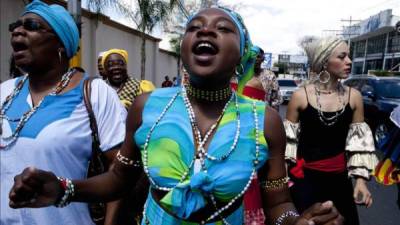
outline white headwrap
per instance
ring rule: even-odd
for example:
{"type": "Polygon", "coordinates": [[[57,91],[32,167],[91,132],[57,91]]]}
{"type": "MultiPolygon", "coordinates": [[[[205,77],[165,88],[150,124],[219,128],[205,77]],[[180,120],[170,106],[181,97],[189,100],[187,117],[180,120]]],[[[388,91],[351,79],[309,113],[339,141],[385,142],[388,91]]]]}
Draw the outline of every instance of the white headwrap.
{"type": "Polygon", "coordinates": [[[302,43],[302,47],[303,47],[307,55],[310,65],[311,71],[317,74],[321,72],[324,68],[325,63],[327,62],[333,51],[338,45],[344,42],[344,41],[336,37],[328,37],[324,38],[314,38],[311,40],[307,42],[302,43]]]}

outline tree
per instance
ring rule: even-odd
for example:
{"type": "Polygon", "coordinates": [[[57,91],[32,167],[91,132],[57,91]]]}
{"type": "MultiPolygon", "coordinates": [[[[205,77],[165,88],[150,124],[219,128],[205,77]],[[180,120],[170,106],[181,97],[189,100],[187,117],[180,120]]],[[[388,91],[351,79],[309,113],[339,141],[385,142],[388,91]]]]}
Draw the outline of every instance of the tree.
{"type": "Polygon", "coordinates": [[[145,32],[151,33],[156,25],[162,22],[168,18],[169,14],[177,3],[179,0],[171,0],[167,2],[160,0],[137,0],[138,8],[136,12],[134,17],[134,21],[137,25],[141,33],[142,42],[141,49],[141,79],[145,79],[145,72],[146,54],[145,50],[146,44],[145,32]]]}
{"type": "Polygon", "coordinates": [[[181,48],[181,42],[183,35],[181,34],[177,34],[169,40],[169,42],[171,46],[173,52],[175,52],[178,58],[177,67],[178,74],[176,75],[180,76],[181,68],[181,56],[180,52],[181,48]]]}

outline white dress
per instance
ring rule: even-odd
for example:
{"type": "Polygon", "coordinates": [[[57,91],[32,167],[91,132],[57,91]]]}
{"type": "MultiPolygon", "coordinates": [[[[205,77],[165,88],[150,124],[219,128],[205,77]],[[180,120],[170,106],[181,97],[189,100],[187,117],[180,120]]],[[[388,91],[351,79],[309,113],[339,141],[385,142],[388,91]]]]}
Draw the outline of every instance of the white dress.
{"type": "MultiPolygon", "coordinates": [[[[92,138],[88,115],[83,100],[82,88],[83,84],[83,79],[77,87],[60,95],[52,96],[47,96],[38,110],[28,121],[22,129],[16,142],[9,147],[0,151],[1,204],[0,225],[57,225],[93,224],[90,218],[86,203],[73,203],[64,208],[57,208],[53,206],[39,209],[10,209],[8,195],[13,183],[14,176],[22,172],[24,168],[31,166],[53,172],[58,176],[66,177],[72,179],[81,179],[85,178],[91,151],[92,138]]],[[[101,150],[106,151],[118,145],[124,140],[126,111],[120,103],[116,92],[100,79],[92,80],[91,102],[98,125],[101,150]]],[[[15,98],[10,108],[5,112],[10,119],[20,118],[24,112],[28,111],[32,106],[27,80],[20,92],[15,98]]],[[[0,102],[2,103],[12,91],[20,78],[3,82],[0,87],[1,91],[0,102]]],[[[3,137],[9,136],[16,127],[17,122],[10,122],[3,119],[3,133],[0,139],[1,144],[5,145],[3,137]]]]}

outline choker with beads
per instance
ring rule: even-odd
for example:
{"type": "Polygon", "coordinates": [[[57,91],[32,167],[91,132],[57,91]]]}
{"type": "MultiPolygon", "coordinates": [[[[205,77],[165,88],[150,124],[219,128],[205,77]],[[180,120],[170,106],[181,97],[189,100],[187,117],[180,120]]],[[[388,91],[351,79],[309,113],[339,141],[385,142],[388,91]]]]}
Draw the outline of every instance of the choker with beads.
{"type": "Polygon", "coordinates": [[[222,89],[216,90],[205,90],[199,89],[194,87],[187,83],[186,87],[187,93],[188,95],[197,99],[209,101],[220,101],[225,100],[230,98],[232,93],[230,86],[227,87],[222,89]]]}

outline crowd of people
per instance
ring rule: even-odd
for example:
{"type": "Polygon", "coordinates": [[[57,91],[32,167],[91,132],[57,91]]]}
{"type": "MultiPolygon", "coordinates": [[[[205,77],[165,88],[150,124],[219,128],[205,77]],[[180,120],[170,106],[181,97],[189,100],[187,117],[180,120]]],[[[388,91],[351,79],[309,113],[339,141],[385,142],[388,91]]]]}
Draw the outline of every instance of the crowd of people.
{"type": "MultiPolygon", "coordinates": [[[[351,63],[348,44],[337,38],[318,38],[303,45],[313,73],[309,81],[296,91],[288,105],[286,118],[283,122],[277,112],[282,101],[275,75],[261,66],[265,52],[252,43],[249,33],[240,15],[230,9],[219,7],[203,9],[189,18],[181,45],[181,54],[185,73],[172,81],[166,76],[161,88],[156,88],[150,81],[133,78],[127,71],[128,53],[125,49],[109,49],[98,54],[98,74],[88,74],[81,68],[70,68],[69,61],[78,51],[79,30],[72,17],[63,7],[35,0],[27,5],[21,17],[10,26],[13,65],[18,69],[18,76],[1,84],[0,138],[1,192],[1,205],[0,224],[14,225],[43,224],[97,224],[188,225],[197,224],[264,225],[359,224],[356,204],[370,206],[373,200],[366,184],[372,174],[390,184],[399,183],[399,129],[394,130],[381,145],[386,157],[378,164],[372,132],[364,121],[362,97],[357,90],[343,85],[340,81],[349,75],[351,63]],[[104,173],[88,178],[86,172],[92,158],[93,140],[99,140],[99,147],[104,157],[106,167],[104,173]],[[108,202],[102,221],[96,221],[91,214],[87,203],[108,202]],[[92,110],[97,126],[88,118],[92,110]],[[85,101],[86,93],[91,105],[90,110],[85,101]],[[90,92],[83,91],[89,80],[90,92]],[[392,170],[387,172],[389,162],[392,170]]],[[[392,113],[392,119],[399,128],[399,108],[392,113]]]]}

